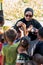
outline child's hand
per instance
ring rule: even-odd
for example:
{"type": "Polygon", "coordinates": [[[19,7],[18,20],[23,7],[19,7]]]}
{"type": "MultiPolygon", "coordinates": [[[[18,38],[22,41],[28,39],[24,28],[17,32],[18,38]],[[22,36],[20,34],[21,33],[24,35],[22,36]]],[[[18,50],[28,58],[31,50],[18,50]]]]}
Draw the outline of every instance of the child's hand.
{"type": "Polygon", "coordinates": [[[21,21],[17,23],[18,28],[20,25],[22,28],[23,33],[24,31],[24,35],[26,35],[26,24],[21,21]]]}
{"type": "Polygon", "coordinates": [[[21,33],[21,37],[20,38],[24,37],[24,31],[23,30],[19,28],[19,29],[21,33]]]}
{"type": "Polygon", "coordinates": [[[17,23],[17,26],[22,26],[22,23],[24,22],[20,21],[17,23]]]}
{"type": "Polygon", "coordinates": [[[33,26],[34,25],[30,25],[28,29],[27,27],[27,31],[30,32],[32,30],[33,26]]]}

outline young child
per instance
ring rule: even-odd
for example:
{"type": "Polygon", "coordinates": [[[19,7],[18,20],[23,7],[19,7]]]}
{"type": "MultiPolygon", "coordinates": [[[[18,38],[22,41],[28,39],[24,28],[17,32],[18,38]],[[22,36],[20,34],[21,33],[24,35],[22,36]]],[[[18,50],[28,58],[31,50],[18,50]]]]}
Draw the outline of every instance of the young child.
{"type": "Polygon", "coordinates": [[[37,44],[33,54],[34,58],[35,61],[39,64],[43,64],[43,27],[41,27],[38,32],[38,36],[39,42],[37,44]]]}
{"type": "Polygon", "coordinates": [[[28,61],[30,58],[27,52],[28,49],[30,44],[28,43],[30,43],[29,40],[26,39],[26,37],[22,37],[24,38],[21,38],[20,43],[17,49],[18,54],[17,57],[16,61],[16,65],[21,65],[28,61]]]}
{"type": "Polygon", "coordinates": [[[7,45],[3,47],[2,52],[3,57],[2,64],[3,65],[15,65],[16,55],[17,55],[16,50],[17,47],[19,43],[17,44],[13,44],[13,43],[17,36],[17,33],[15,29],[10,29],[4,33],[4,37],[6,38],[6,42],[9,43],[7,45]]]}

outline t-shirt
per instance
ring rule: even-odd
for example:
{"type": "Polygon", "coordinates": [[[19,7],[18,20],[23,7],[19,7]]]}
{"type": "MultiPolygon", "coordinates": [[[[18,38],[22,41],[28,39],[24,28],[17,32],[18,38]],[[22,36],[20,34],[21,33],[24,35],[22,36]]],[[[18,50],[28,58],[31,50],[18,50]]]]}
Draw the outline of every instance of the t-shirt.
{"type": "Polygon", "coordinates": [[[29,55],[28,55],[24,53],[21,53],[17,55],[17,58],[16,63],[21,63],[21,65],[27,63],[25,62],[29,61],[29,55]]]}
{"type": "Polygon", "coordinates": [[[2,43],[0,41],[0,52],[2,49],[2,43]]]}
{"type": "Polygon", "coordinates": [[[33,55],[37,54],[41,54],[43,57],[43,41],[39,41],[38,44],[37,44],[35,49],[33,55]]]}
{"type": "Polygon", "coordinates": [[[4,42],[3,45],[4,46],[8,45],[8,43],[6,42],[4,42]]]}
{"type": "Polygon", "coordinates": [[[17,54],[16,50],[18,45],[20,44],[18,43],[16,44],[15,44],[3,46],[2,53],[2,55],[4,55],[6,59],[6,60],[5,64],[8,65],[15,65],[16,58],[17,54]]]}
{"type": "MultiPolygon", "coordinates": [[[[41,27],[42,27],[40,23],[36,20],[34,19],[29,20],[31,21],[26,21],[25,18],[20,18],[22,19],[18,20],[14,27],[17,31],[18,30],[17,26],[16,26],[19,21],[21,21],[26,24],[27,29],[30,25],[34,25],[32,26],[38,29],[41,27]]],[[[35,40],[37,37],[37,36],[30,32],[29,35],[31,39],[31,40],[35,40]]]]}

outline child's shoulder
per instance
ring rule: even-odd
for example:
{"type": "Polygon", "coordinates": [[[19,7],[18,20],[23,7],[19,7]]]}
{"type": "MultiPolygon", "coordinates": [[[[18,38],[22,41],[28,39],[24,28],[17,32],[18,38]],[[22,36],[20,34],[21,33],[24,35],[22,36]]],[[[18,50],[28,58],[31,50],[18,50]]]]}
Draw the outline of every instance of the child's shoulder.
{"type": "Polygon", "coordinates": [[[17,47],[18,46],[20,42],[16,42],[18,43],[14,43],[13,42],[12,47],[17,47]]]}
{"type": "Polygon", "coordinates": [[[26,58],[27,57],[28,59],[29,55],[25,53],[21,53],[19,54],[26,58]]]}

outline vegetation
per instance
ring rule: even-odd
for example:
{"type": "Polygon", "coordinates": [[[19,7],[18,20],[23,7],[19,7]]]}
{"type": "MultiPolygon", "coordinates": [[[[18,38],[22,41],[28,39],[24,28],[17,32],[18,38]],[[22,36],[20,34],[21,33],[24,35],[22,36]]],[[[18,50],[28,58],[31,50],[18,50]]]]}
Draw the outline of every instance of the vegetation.
{"type": "Polygon", "coordinates": [[[34,12],[34,18],[37,18],[38,20],[42,19],[43,15],[43,0],[3,0],[3,7],[4,15],[5,19],[14,20],[16,20],[22,17],[23,17],[24,14],[23,13],[26,7],[30,7],[33,8],[34,12]]]}

